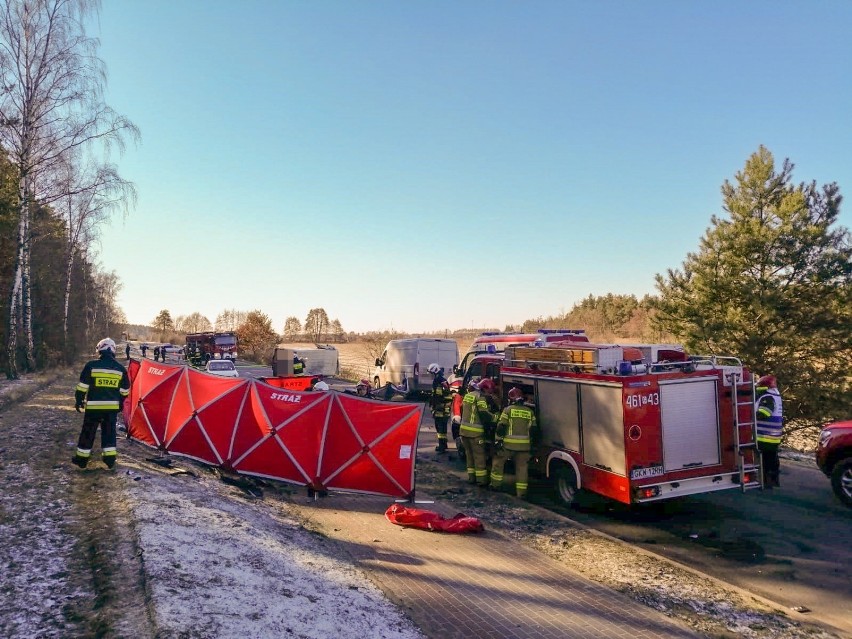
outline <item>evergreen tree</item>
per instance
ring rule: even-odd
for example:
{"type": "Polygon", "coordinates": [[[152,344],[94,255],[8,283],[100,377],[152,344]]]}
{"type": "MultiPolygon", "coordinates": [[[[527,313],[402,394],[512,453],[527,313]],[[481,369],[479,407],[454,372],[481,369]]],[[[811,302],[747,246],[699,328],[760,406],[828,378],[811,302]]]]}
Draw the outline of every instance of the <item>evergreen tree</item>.
{"type": "Polygon", "coordinates": [[[660,294],[655,321],[659,327],[677,336],[693,352],[736,355],[757,374],[776,374],[788,418],[812,425],[848,414],[850,403],[850,355],[852,316],[850,247],[848,230],[836,225],[842,199],[837,185],[790,184],[793,166],[787,159],[777,172],[772,154],[762,145],[735,177],[735,185],[726,180],[722,188],[725,218],[713,217],[696,253],[689,253],[681,268],[656,277],[660,294]]]}
{"type": "Polygon", "coordinates": [[[174,329],[174,323],[170,313],[167,309],[162,309],[152,322],[152,324],[161,334],[167,332],[165,331],[174,329]]]}

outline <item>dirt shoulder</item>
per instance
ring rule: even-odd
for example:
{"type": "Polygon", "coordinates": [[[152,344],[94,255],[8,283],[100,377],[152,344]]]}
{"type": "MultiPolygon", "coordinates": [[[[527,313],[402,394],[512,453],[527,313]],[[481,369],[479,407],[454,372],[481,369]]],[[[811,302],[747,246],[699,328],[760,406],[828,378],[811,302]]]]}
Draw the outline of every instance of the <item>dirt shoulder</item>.
{"type": "Polygon", "coordinates": [[[80,471],[69,463],[79,430],[80,420],[72,405],[76,373],[64,370],[48,377],[13,385],[4,395],[9,398],[0,414],[0,481],[5,486],[0,497],[0,565],[7,566],[0,595],[0,635],[9,637],[130,636],[152,636],[144,600],[144,582],[130,518],[114,475],[100,462],[93,462],[86,471],[80,471]]]}

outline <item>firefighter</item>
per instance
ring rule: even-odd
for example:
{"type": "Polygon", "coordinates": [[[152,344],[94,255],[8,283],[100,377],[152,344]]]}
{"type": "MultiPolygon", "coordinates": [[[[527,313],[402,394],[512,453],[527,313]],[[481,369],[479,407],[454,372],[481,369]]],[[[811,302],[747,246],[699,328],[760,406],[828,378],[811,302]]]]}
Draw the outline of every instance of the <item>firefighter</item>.
{"type": "Polygon", "coordinates": [[[489,482],[486,452],[486,427],[494,421],[494,415],[490,409],[486,395],[494,391],[494,382],[489,379],[485,379],[478,383],[472,380],[469,384],[468,391],[463,400],[460,433],[464,448],[468,477],[468,481],[487,488],[489,482]]]}
{"type": "Polygon", "coordinates": [[[304,360],[294,353],[293,358],[293,375],[299,375],[303,374],[305,366],[304,360]]]}
{"type": "Polygon", "coordinates": [[[528,488],[528,471],[533,439],[537,430],[537,423],[534,410],[524,404],[525,398],[521,389],[514,387],[508,393],[509,404],[501,413],[496,428],[495,450],[492,463],[490,486],[493,490],[500,490],[503,482],[503,470],[507,460],[514,459],[515,471],[515,489],[517,497],[526,499],[528,488]]]}
{"type": "Polygon", "coordinates": [[[432,388],[432,392],[430,400],[430,405],[431,413],[433,417],[437,434],[437,444],[435,451],[439,453],[446,452],[448,448],[447,435],[447,428],[449,419],[450,405],[451,400],[449,384],[443,374],[443,369],[436,363],[432,363],[427,367],[427,371],[433,375],[432,388]]]}
{"type": "Polygon", "coordinates": [[[101,452],[103,461],[109,468],[113,468],[117,457],[116,442],[116,417],[130,391],[130,383],[126,368],[115,359],[116,345],[111,338],[103,338],[97,345],[96,349],[99,354],[99,359],[87,362],[82,370],[75,392],[75,409],[79,412],[84,409],[84,418],[75,456],[71,461],[81,468],[85,468],[89,461],[97,429],[101,427],[101,452]]]}
{"type": "Polygon", "coordinates": [[[155,346],[153,350],[154,358],[154,362],[158,362],[159,361],[160,353],[160,348],[159,346],[155,346]]]}
{"type": "Polygon", "coordinates": [[[783,431],[783,420],[782,399],[777,387],[777,381],[774,375],[765,375],[758,380],[756,388],[757,399],[755,404],[757,432],[757,444],[762,457],[763,479],[764,488],[780,487],[779,475],[780,471],[780,465],[778,453],[783,431]]]}
{"type": "Polygon", "coordinates": [[[129,342],[130,341],[128,341],[125,348],[126,360],[128,361],[130,360],[131,352],[131,346],[129,342]]]}
{"type": "Polygon", "coordinates": [[[465,461],[465,450],[460,435],[460,428],[463,398],[459,391],[461,381],[450,384],[451,396],[451,424],[452,434],[456,447],[458,456],[461,461],[465,461]]]}

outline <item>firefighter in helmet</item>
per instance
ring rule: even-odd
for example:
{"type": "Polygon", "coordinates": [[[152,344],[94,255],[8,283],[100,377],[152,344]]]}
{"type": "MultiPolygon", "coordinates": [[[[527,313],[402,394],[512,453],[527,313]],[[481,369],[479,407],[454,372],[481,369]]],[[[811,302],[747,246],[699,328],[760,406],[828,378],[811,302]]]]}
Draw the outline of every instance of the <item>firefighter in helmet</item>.
{"type": "Polygon", "coordinates": [[[101,427],[101,452],[104,463],[111,469],[114,465],[117,457],[116,440],[116,418],[130,392],[130,381],[125,367],[115,359],[116,344],[112,339],[106,338],[98,342],[96,349],[99,355],[99,359],[87,362],[82,370],[75,392],[75,409],[79,412],[84,411],[84,418],[73,463],[81,468],[85,468],[89,461],[97,429],[101,427]]]}
{"type": "Polygon", "coordinates": [[[437,441],[436,452],[443,453],[448,449],[447,434],[447,429],[449,418],[451,397],[449,384],[443,374],[443,369],[436,363],[431,363],[426,370],[433,375],[432,388],[430,400],[430,408],[434,421],[437,434],[437,441]]]}
{"type": "Polygon", "coordinates": [[[756,401],[755,405],[757,433],[757,445],[762,457],[763,479],[764,488],[780,487],[779,475],[780,467],[778,452],[783,432],[783,418],[782,399],[777,387],[777,381],[774,375],[765,375],[758,380],[756,387],[756,401]]]}
{"type": "Polygon", "coordinates": [[[504,479],[503,471],[507,460],[514,459],[515,471],[515,489],[517,497],[526,498],[528,489],[528,470],[533,441],[537,430],[535,411],[524,403],[525,399],[523,391],[514,386],[508,393],[509,404],[502,412],[497,422],[496,431],[495,451],[492,462],[490,486],[494,490],[500,490],[504,479]]]}
{"type": "Polygon", "coordinates": [[[466,463],[469,482],[485,487],[489,482],[487,463],[486,440],[486,429],[495,419],[485,395],[494,393],[494,382],[486,378],[478,383],[472,380],[468,386],[468,393],[463,397],[460,433],[465,452],[466,463]]]}

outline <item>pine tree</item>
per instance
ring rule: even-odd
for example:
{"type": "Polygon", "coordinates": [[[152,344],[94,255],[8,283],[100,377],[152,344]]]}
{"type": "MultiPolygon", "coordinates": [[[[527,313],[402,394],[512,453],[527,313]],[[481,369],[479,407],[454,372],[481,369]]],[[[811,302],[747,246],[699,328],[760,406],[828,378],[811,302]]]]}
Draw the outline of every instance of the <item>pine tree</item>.
{"type": "Polygon", "coordinates": [[[772,373],[778,377],[788,419],[803,425],[814,425],[843,415],[850,405],[850,355],[852,316],[850,247],[848,230],[836,225],[842,199],[836,182],[817,188],[816,183],[792,185],[793,164],[787,159],[777,172],[772,154],[762,145],[735,177],[735,185],[726,180],[722,188],[725,217],[713,217],[696,253],[689,253],[681,268],[656,277],[660,294],[655,321],[658,327],[677,336],[693,352],[736,355],[757,374],[772,373]]]}

